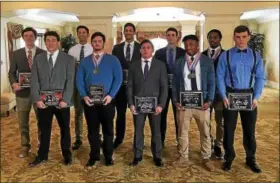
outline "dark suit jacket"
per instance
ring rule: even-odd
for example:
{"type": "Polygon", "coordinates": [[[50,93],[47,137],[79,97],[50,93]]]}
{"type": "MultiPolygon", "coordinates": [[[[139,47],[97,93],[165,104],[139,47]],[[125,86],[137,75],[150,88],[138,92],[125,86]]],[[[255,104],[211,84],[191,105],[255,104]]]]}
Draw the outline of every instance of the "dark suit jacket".
{"type": "Polygon", "coordinates": [[[47,52],[41,53],[35,57],[32,69],[31,93],[31,98],[34,103],[40,100],[39,90],[63,90],[63,94],[62,99],[65,103],[71,104],[71,99],[73,92],[74,87],[73,86],[74,82],[75,68],[75,58],[61,51],[59,51],[52,73],[50,73],[49,68],[49,64],[47,58],[47,52]]]}
{"type": "MultiPolygon", "coordinates": [[[[18,73],[23,72],[31,72],[30,67],[29,69],[28,59],[26,55],[25,48],[21,48],[13,52],[12,57],[10,63],[10,68],[9,73],[8,75],[11,86],[12,86],[13,83],[18,83],[18,73]]],[[[30,88],[25,88],[16,92],[16,96],[19,97],[23,97],[23,98],[31,96],[30,95],[30,88]]],[[[36,56],[41,53],[46,51],[39,48],[37,46],[36,49],[35,55],[33,61],[34,62],[36,56]]]]}
{"type": "MultiPolygon", "coordinates": [[[[201,80],[201,90],[203,91],[204,101],[204,102],[209,101],[213,102],[215,91],[215,75],[213,61],[206,56],[202,54],[200,56],[200,66],[201,72],[200,70],[201,80]]],[[[180,101],[180,93],[181,91],[185,91],[184,80],[184,70],[186,62],[184,57],[179,59],[178,60],[177,59],[173,69],[172,92],[172,98],[174,103],[179,103],[180,101]]]]}
{"type": "Polygon", "coordinates": [[[140,60],[141,58],[140,49],[140,45],[139,43],[135,41],[134,44],[133,54],[132,57],[131,62],[127,62],[126,58],[125,60],[124,50],[125,42],[123,42],[119,44],[115,45],[112,51],[112,55],[115,55],[120,61],[122,68],[123,69],[129,69],[129,65],[133,62],[137,60],[140,60]]]}
{"type": "MultiPolygon", "coordinates": [[[[165,63],[167,70],[168,74],[172,74],[172,72],[169,68],[168,66],[167,55],[167,47],[163,47],[165,48],[162,48],[158,50],[155,52],[155,56],[154,57],[159,60],[160,60],[165,63]]],[[[180,57],[184,57],[186,53],[185,50],[179,47],[176,47],[176,56],[175,60],[179,59],[180,57]]]]}
{"type": "Polygon", "coordinates": [[[152,61],[148,75],[146,80],[144,80],[144,76],[141,65],[141,60],[138,60],[132,63],[129,70],[128,79],[127,93],[128,97],[128,105],[134,105],[134,98],[135,96],[148,97],[157,97],[158,101],[158,106],[159,106],[163,108],[165,107],[168,94],[168,90],[167,73],[166,69],[165,64],[158,60],[154,58],[153,57],[152,61]]]}
{"type": "MultiPolygon", "coordinates": [[[[221,51],[217,58],[214,60],[214,67],[215,71],[216,71],[219,59],[219,58],[222,53],[223,52],[226,50],[222,49],[221,50],[221,51]]],[[[206,50],[201,53],[208,57],[208,49],[206,49],[206,50]]],[[[211,59],[211,58],[210,57],[210,59],[211,59]]]]}

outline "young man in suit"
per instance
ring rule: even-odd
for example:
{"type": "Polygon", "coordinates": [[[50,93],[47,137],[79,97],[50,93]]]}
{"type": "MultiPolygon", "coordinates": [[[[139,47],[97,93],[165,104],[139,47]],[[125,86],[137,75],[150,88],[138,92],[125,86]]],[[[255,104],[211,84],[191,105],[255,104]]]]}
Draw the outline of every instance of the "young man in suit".
{"type": "MultiPolygon", "coordinates": [[[[212,148],[217,159],[222,159],[222,151],[221,149],[223,141],[223,103],[221,98],[219,96],[217,88],[215,91],[215,97],[213,102],[211,106],[210,107],[210,132],[212,148]],[[215,110],[216,132],[216,138],[214,141],[214,137],[211,134],[211,125],[212,113],[213,107],[215,110]]],[[[223,51],[222,46],[221,47],[222,34],[219,30],[215,29],[213,29],[208,32],[207,37],[209,45],[209,48],[205,50],[205,51],[201,53],[203,54],[211,59],[214,64],[214,68],[216,72],[216,70],[218,63],[219,58],[223,51]]]]}
{"type": "Polygon", "coordinates": [[[41,142],[38,151],[38,153],[34,161],[29,164],[30,167],[36,166],[42,162],[48,160],[48,155],[50,143],[52,125],[53,115],[55,115],[59,125],[61,134],[61,147],[65,165],[68,165],[72,163],[72,157],[70,149],[71,144],[70,129],[70,105],[74,87],[75,63],[75,58],[59,50],[60,38],[56,31],[49,31],[44,34],[44,39],[47,49],[47,53],[42,53],[36,56],[32,69],[32,73],[31,94],[32,102],[37,104],[38,110],[38,118],[39,128],[41,132],[40,139],[41,142]],[[47,91],[52,92],[59,89],[62,93],[62,97],[57,106],[47,106],[42,99],[39,91],[47,91]]]}
{"type": "Polygon", "coordinates": [[[144,134],[143,134],[145,122],[146,117],[148,116],[150,122],[150,126],[152,134],[151,143],[151,148],[155,165],[159,167],[164,165],[161,158],[161,149],[162,151],[160,128],[160,120],[161,116],[160,114],[165,106],[168,93],[167,73],[165,64],[158,60],[153,58],[152,54],[154,49],[152,44],[150,40],[145,40],[141,42],[141,60],[136,61],[133,63],[131,65],[128,76],[128,102],[130,109],[133,114],[134,122],[134,144],[133,142],[134,158],[130,165],[135,166],[142,160],[143,149],[144,143],[144,134]],[[135,107],[134,97],[156,97],[158,102],[155,114],[151,114],[141,113],[136,114],[135,107]]]}
{"type": "MultiPolygon", "coordinates": [[[[37,33],[36,30],[30,27],[26,27],[22,32],[22,37],[25,43],[25,47],[20,49],[13,52],[10,64],[9,76],[9,80],[12,87],[13,91],[16,95],[16,100],[18,112],[19,127],[21,136],[21,149],[19,155],[20,158],[26,157],[29,153],[31,148],[30,142],[29,123],[29,117],[32,105],[34,110],[37,118],[37,110],[36,106],[32,104],[30,96],[30,87],[26,88],[22,88],[19,83],[18,77],[17,73],[31,73],[32,64],[35,56],[45,51],[35,46],[35,41],[37,37],[37,33]]],[[[39,136],[40,133],[38,128],[38,143],[40,143],[39,136]]]]}
{"type": "Polygon", "coordinates": [[[93,49],[93,53],[84,59],[80,64],[78,68],[76,79],[77,88],[81,97],[83,98],[84,102],[84,108],[86,120],[88,128],[88,138],[90,146],[90,158],[86,165],[90,167],[95,165],[100,159],[100,150],[101,145],[100,143],[99,136],[100,122],[102,125],[102,129],[104,141],[103,146],[103,154],[105,158],[105,165],[110,166],[114,164],[113,155],[113,139],[114,135],[113,130],[113,122],[115,111],[115,107],[112,101],[115,97],[122,83],[122,72],[121,65],[118,59],[114,56],[104,53],[105,35],[100,32],[94,32],[91,37],[91,41],[93,49]],[[102,99],[101,103],[93,103],[92,92],[91,87],[102,87],[104,91],[100,91],[105,95],[102,99]]]}
{"type": "MultiPolygon", "coordinates": [[[[79,43],[74,46],[70,48],[68,54],[76,58],[76,67],[75,67],[77,70],[78,65],[83,58],[88,56],[92,54],[93,50],[92,45],[87,42],[87,41],[89,37],[89,30],[86,26],[80,25],[79,25],[76,30],[79,41],[79,43]]],[[[78,92],[75,83],[74,86],[74,95],[73,95],[75,111],[75,130],[76,140],[73,145],[72,148],[73,150],[77,150],[82,144],[83,124],[83,113],[84,113],[82,104],[82,100],[78,92]]]]}
{"type": "MultiPolygon", "coordinates": [[[[167,79],[169,83],[168,96],[164,109],[161,115],[161,133],[162,145],[164,149],[165,144],[165,140],[167,125],[167,115],[169,107],[169,103],[170,99],[172,100],[172,78],[173,66],[178,58],[182,57],[186,54],[185,53],[184,49],[181,48],[176,46],[178,41],[178,32],[175,28],[171,27],[166,30],[166,37],[168,42],[167,46],[156,51],[155,56],[155,58],[163,62],[166,66],[168,74],[168,78],[167,79]]],[[[176,139],[178,145],[178,128],[176,114],[176,108],[173,102],[172,102],[173,114],[175,123],[176,133],[176,139]]]]}
{"type": "Polygon", "coordinates": [[[247,44],[250,38],[250,31],[248,27],[242,25],[235,28],[233,38],[236,46],[221,54],[219,61],[216,74],[217,78],[217,87],[224,104],[224,142],[223,142],[225,153],[224,157],[225,161],[222,167],[223,171],[230,171],[232,163],[235,157],[234,142],[234,133],[236,128],[238,113],[240,114],[243,133],[243,143],[246,154],[246,164],[254,173],[260,173],[262,169],[257,165],[255,156],[256,150],[256,145],[255,130],[257,118],[257,104],[263,90],[266,77],[264,72],[263,61],[259,53],[256,52],[249,48],[247,44]],[[252,110],[247,111],[229,110],[228,92],[247,93],[252,93],[252,110]]]}
{"type": "Polygon", "coordinates": [[[210,122],[210,110],[209,108],[214,98],[215,90],[215,77],[214,66],[212,62],[209,58],[204,55],[199,53],[199,41],[196,35],[188,35],[183,38],[184,43],[186,52],[186,56],[177,60],[173,69],[172,96],[177,109],[179,132],[179,151],[180,157],[174,163],[175,167],[176,166],[188,163],[189,145],[189,138],[188,136],[191,118],[195,118],[199,131],[200,135],[201,155],[203,160],[203,164],[205,168],[209,171],[214,171],[214,166],[210,160],[211,154],[211,143],[209,126],[210,122]],[[202,92],[202,98],[203,104],[201,108],[186,108],[181,106],[180,99],[180,93],[185,91],[198,92],[198,91],[202,92]]]}
{"type": "Polygon", "coordinates": [[[132,63],[137,60],[140,60],[140,44],[134,40],[134,35],[135,37],[136,30],[135,26],[131,23],[126,23],[124,26],[124,31],[125,41],[119,44],[115,45],[112,51],[112,54],[116,56],[120,61],[123,71],[124,75],[123,76],[124,81],[116,97],[116,107],[117,111],[116,128],[116,137],[114,141],[114,148],[116,148],[123,142],[125,135],[126,125],[126,121],[127,99],[127,90],[127,79],[126,75],[131,64],[132,63]]]}

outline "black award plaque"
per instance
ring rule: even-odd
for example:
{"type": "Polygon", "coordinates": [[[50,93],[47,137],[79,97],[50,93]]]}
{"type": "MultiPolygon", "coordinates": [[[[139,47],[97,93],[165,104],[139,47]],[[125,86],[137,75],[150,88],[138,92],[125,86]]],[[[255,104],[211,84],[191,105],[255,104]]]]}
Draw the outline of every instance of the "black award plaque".
{"type": "Polygon", "coordinates": [[[123,85],[127,85],[128,81],[128,70],[124,69],[123,72],[123,85]]]}
{"type": "Polygon", "coordinates": [[[104,94],[104,86],[102,85],[91,85],[89,89],[89,92],[90,96],[89,96],[91,100],[90,104],[103,104],[104,94]]]}
{"type": "Polygon", "coordinates": [[[135,107],[136,113],[154,113],[156,112],[157,102],[157,98],[155,97],[135,97],[135,107]]]}
{"type": "Polygon", "coordinates": [[[203,93],[199,91],[194,92],[192,91],[186,91],[184,92],[180,92],[180,103],[182,107],[187,108],[202,108],[203,104],[203,93]]]}
{"type": "Polygon", "coordinates": [[[31,73],[19,73],[19,84],[21,88],[30,88],[31,86],[31,73]]]}
{"type": "Polygon", "coordinates": [[[244,111],[248,111],[252,110],[252,93],[228,93],[229,108],[227,109],[232,110],[244,111]]]}
{"type": "Polygon", "coordinates": [[[47,106],[59,106],[59,104],[62,99],[62,90],[41,90],[40,93],[40,98],[44,103],[47,106]]]}

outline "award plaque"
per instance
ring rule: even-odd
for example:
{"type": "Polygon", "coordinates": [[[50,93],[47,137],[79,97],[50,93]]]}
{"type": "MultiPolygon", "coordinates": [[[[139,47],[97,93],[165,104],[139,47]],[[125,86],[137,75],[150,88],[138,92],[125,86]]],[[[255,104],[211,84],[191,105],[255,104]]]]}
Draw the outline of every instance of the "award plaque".
{"type": "Polygon", "coordinates": [[[124,69],[123,72],[123,85],[127,85],[128,81],[128,70],[124,69]]]}
{"type": "Polygon", "coordinates": [[[244,111],[248,111],[252,110],[252,93],[228,93],[229,108],[227,109],[232,110],[244,111]]]}
{"type": "Polygon", "coordinates": [[[172,84],[173,74],[168,74],[168,84],[169,88],[172,88],[172,84]]]}
{"type": "Polygon", "coordinates": [[[91,102],[90,104],[103,104],[104,92],[104,86],[102,85],[91,85],[89,89],[89,91],[91,102]]]}
{"type": "Polygon", "coordinates": [[[137,113],[154,113],[156,112],[157,102],[157,98],[155,97],[135,97],[135,109],[137,113]]]}
{"type": "Polygon", "coordinates": [[[21,88],[30,88],[31,86],[31,73],[19,73],[19,84],[21,88]]]}
{"type": "Polygon", "coordinates": [[[40,98],[44,103],[47,106],[59,106],[59,103],[62,99],[62,90],[41,90],[40,93],[40,98]]]}
{"type": "Polygon", "coordinates": [[[186,91],[184,92],[180,92],[180,103],[182,107],[189,108],[202,108],[203,104],[203,93],[200,91],[186,91]]]}

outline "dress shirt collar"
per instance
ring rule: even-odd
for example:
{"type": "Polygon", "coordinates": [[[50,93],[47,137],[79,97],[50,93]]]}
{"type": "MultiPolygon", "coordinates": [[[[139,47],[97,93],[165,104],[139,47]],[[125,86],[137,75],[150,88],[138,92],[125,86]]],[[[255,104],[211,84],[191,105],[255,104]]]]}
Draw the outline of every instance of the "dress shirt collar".
{"type": "Polygon", "coordinates": [[[151,62],[152,61],[152,57],[151,57],[147,59],[143,59],[145,58],[141,57],[141,61],[143,62],[147,61],[151,62]]]}

